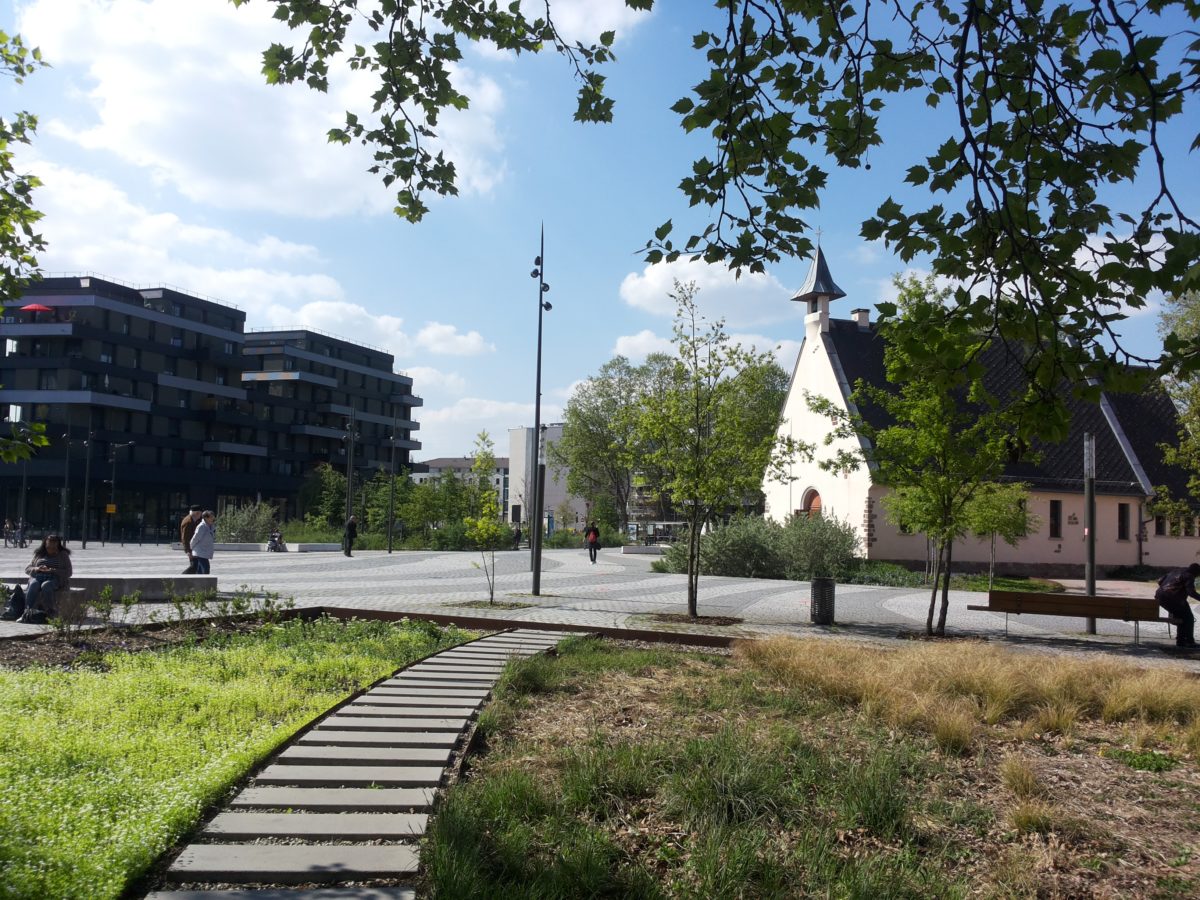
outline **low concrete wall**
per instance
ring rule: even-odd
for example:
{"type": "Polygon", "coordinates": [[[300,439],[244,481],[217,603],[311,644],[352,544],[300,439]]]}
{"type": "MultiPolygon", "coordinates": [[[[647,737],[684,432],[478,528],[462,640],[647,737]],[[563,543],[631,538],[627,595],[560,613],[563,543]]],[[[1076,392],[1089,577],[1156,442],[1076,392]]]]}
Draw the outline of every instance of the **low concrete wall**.
{"type": "Polygon", "coordinates": [[[663,555],[666,551],[666,547],[659,545],[636,545],[631,544],[622,546],[622,554],[657,555],[663,555]]]}
{"type": "Polygon", "coordinates": [[[172,595],[177,596],[192,594],[198,592],[217,590],[217,577],[212,575],[149,576],[131,577],[96,575],[76,575],[71,578],[72,595],[86,601],[96,600],[107,584],[113,587],[113,601],[119,601],[122,596],[129,596],[139,591],[142,601],[162,601],[172,595]]]}

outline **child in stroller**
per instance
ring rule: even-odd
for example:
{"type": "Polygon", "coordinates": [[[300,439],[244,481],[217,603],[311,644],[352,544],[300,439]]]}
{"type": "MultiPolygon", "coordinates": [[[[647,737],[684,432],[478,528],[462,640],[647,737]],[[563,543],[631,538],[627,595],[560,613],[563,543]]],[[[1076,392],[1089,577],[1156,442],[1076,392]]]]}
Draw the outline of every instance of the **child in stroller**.
{"type": "Polygon", "coordinates": [[[287,552],[287,547],[283,540],[282,532],[277,528],[270,533],[267,549],[270,552],[287,552]]]}

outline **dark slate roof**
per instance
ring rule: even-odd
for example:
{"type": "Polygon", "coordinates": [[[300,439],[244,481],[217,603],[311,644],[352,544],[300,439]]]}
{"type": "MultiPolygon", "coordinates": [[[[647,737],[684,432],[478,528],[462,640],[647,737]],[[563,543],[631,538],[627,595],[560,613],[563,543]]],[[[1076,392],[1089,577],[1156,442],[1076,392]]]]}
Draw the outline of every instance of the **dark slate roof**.
{"type": "Polygon", "coordinates": [[[818,244],[814,259],[805,282],[796,294],[791,298],[793,301],[806,302],[824,294],[832,299],[838,299],[846,296],[845,292],[840,289],[833,280],[823,253],[818,244]]]}
{"type": "MultiPolygon", "coordinates": [[[[1063,388],[1071,418],[1068,436],[1061,443],[1036,443],[1032,449],[1041,457],[1035,462],[1023,460],[1007,466],[1004,477],[1028,482],[1034,488],[1072,492],[1083,492],[1083,437],[1086,432],[1096,436],[1096,491],[1108,494],[1144,495],[1140,481],[1099,404],[1082,401],[1063,388]]],[[[1167,484],[1177,496],[1185,496],[1187,477],[1181,469],[1164,464],[1157,443],[1173,440],[1180,427],[1175,407],[1160,386],[1154,385],[1143,394],[1105,394],[1136,457],[1153,485],[1167,484]]],[[[829,337],[851,388],[860,379],[878,387],[888,387],[883,358],[884,344],[874,325],[865,330],[852,320],[829,319],[829,337]]],[[[1021,361],[1010,348],[999,344],[991,346],[984,360],[988,370],[984,385],[996,397],[1010,396],[1025,383],[1021,361]]],[[[875,429],[888,426],[888,418],[878,406],[868,405],[859,411],[875,429]]]]}

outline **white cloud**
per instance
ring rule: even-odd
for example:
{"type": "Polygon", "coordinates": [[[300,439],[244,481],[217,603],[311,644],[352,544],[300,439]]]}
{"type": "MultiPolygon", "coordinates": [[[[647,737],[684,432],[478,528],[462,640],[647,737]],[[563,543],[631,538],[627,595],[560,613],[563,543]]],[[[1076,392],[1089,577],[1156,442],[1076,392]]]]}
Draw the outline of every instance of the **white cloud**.
{"type": "Polygon", "coordinates": [[[650,330],[646,329],[634,335],[619,336],[613,350],[613,354],[624,356],[634,363],[639,364],[645,360],[651,353],[661,353],[674,354],[674,346],[670,340],[659,336],[650,330]]]}
{"type": "Polygon", "coordinates": [[[458,331],[457,326],[436,322],[429,322],[417,333],[416,340],[420,346],[432,353],[445,355],[472,356],[488,352],[495,352],[495,345],[486,342],[480,333],[473,330],[465,334],[458,331]]]}
{"type": "Polygon", "coordinates": [[[729,334],[730,344],[740,344],[743,348],[760,353],[767,353],[772,355],[777,363],[786,371],[790,373],[795,365],[802,341],[792,340],[779,340],[759,334],[729,334]]]}
{"type": "MultiPolygon", "coordinates": [[[[300,86],[268,87],[260,71],[262,51],[273,41],[291,45],[301,38],[273,19],[268,4],[182,3],[177,0],[33,0],[22,8],[18,27],[30,43],[40,45],[46,58],[75,81],[74,91],[90,105],[94,119],[44,118],[43,132],[116,157],[148,171],[156,184],[169,186],[190,199],[221,208],[260,210],[307,217],[390,212],[394,194],[366,170],[373,162],[365,147],[329,145],[325,131],[342,124],[345,109],[356,109],[367,122],[372,74],[334,68],[327,95],[300,86]]],[[[460,192],[488,192],[505,174],[495,120],[503,108],[503,95],[495,82],[458,66],[455,81],[473,96],[472,110],[446,113],[439,126],[441,136],[436,143],[458,167],[460,192]]]]}
{"type": "Polygon", "coordinates": [[[864,241],[856,245],[850,255],[855,262],[865,265],[873,265],[883,260],[887,252],[882,239],[871,241],[864,241]]]}
{"type": "Polygon", "coordinates": [[[423,391],[438,391],[450,394],[462,394],[467,388],[467,382],[460,374],[452,372],[444,372],[436,368],[424,366],[415,366],[407,367],[401,366],[402,370],[414,380],[414,385],[419,388],[418,393],[424,397],[423,391]]]}
{"type": "MultiPolygon", "coordinates": [[[[616,32],[619,40],[648,18],[649,13],[630,9],[624,0],[553,0],[552,14],[555,25],[561,35],[569,41],[591,42],[597,40],[601,33],[611,30],[616,32]]],[[[533,7],[532,14],[536,15],[538,7],[544,10],[543,0],[537,0],[533,3],[524,5],[533,7]]]]}
{"type": "MultiPolygon", "coordinates": [[[[476,435],[483,430],[488,431],[497,449],[497,455],[506,456],[508,452],[508,429],[532,424],[534,412],[533,403],[492,400],[476,397],[467,397],[437,408],[425,407],[419,411],[422,430],[427,435],[437,434],[417,456],[422,460],[440,456],[468,455],[473,448],[476,435]]],[[[542,422],[561,420],[561,408],[542,403],[542,422]]]]}
{"type": "Polygon", "coordinates": [[[673,317],[675,310],[674,301],[670,299],[676,281],[683,283],[694,282],[698,288],[697,303],[701,313],[713,319],[724,319],[731,327],[747,327],[779,322],[801,317],[803,312],[797,304],[790,302],[791,292],[769,273],[743,273],[739,278],[724,265],[711,265],[700,261],[680,260],[675,262],[646,266],[641,273],[629,273],[620,284],[620,296],[630,306],[658,316],[673,317]]]}

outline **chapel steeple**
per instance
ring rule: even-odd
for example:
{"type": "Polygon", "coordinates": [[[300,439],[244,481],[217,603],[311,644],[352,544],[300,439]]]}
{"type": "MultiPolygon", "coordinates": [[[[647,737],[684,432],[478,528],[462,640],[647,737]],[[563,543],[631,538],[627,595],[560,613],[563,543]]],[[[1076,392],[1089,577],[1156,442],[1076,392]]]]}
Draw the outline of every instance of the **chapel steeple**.
{"type": "Polygon", "coordinates": [[[845,297],[846,293],[834,282],[822,250],[818,242],[810,269],[804,284],[791,299],[806,304],[806,326],[811,322],[818,325],[821,332],[828,332],[829,306],[830,301],[845,297]]]}

